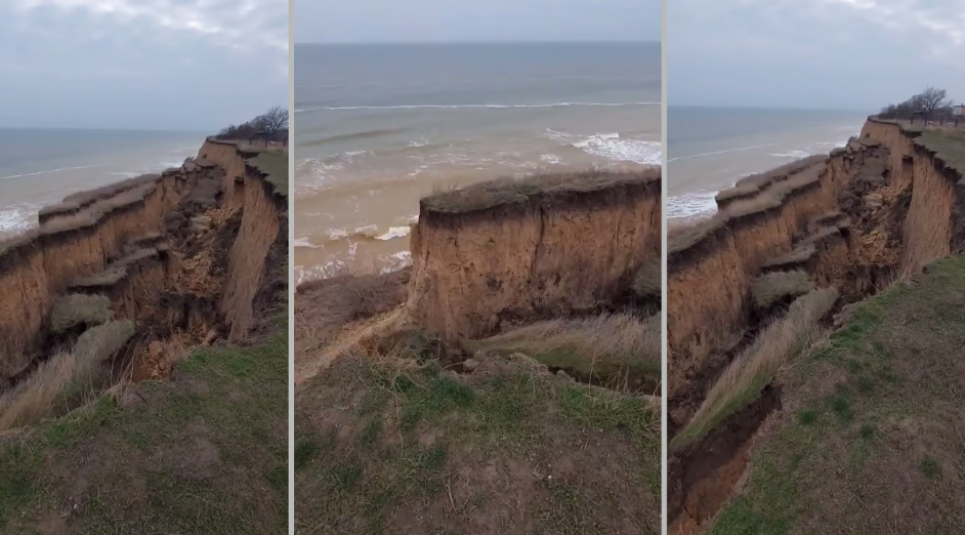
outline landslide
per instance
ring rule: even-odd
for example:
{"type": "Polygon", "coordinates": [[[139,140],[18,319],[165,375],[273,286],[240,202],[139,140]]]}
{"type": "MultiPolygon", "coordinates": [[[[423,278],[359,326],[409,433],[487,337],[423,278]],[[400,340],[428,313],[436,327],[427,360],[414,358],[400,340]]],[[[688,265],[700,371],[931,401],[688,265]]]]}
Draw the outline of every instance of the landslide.
{"type": "Polygon", "coordinates": [[[659,175],[647,173],[594,173],[498,181],[423,199],[419,224],[412,232],[413,267],[387,274],[349,274],[299,285],[295,302],[296,427],[296,530],[349,533],[409,533],[418,532],[634,534],[660,532],[659,331],[652,278],[659,256],[659,228],[659,175]],[[611,224],[627,231],[612,240],[598,238],[612,234],[611,224]]]}
{"type": "MultiPolygon", "coordinates": [[[[20,241],[39,240],[45,263],[64,262],[72,239],[101,244],[100,250],[73,264],[77,269],[46,273],[49,312],[40,320],[33,351],[17,360],[28,363],[10,377],[0,394],[0,530],[5,533],[190,532],[219,533],[286,533],[287,525],[287,191],[277,175],[287,174],[287,154],[208,140],[198,157],[163,173],[67,197],[63,203],[41,212],[38,232],[20,241]],[[63,245],[50,249],[46,236],[55,236],[63,245]],[[214,143],[223,151],[206,155],[214,143]],[[133,206],[131,213],[116,210],[118,206],[133,206]],[[93,230],[78,235],[78,226],[93,230]]],[[[7,272],[8,280],[25,276],[7,272]]]]}
{"type": "MultiPolygon", "coordinates": [[[[928,382],[943,383],[948,363],[930,363],[894,336],[872,337],[882,322],[898,333],[928,323],[922,309],[942,289],[951,292],[955,284],[948,272],[929,286],[923,282],[936,274],[920,275],[923,266],[961,251],[961,160],[956,157],[965,141],[961,133],[912,129],[870,118],[860,136],[827,157],[802,162],[790,172],[783,170],[734,189],[759,191],[742,201],[769,207],[771,216],[759,215],[744,239],[737,230],[744,222],[733,219],[733,205],[723,206],[720,215],[670,248],[679,266],[712,265],[727,257],[731,263],[718,277],[728,277],[729,323],[701,346],[679,344],[681,329],[668,318],[672,346],[669,367],[689,360],[694,370],[672,377],[669,410],[672,415],[668,506],[672,533],[806,533],[828,530],[853,533],[909,532],[929,525],[928,532],[943,533],[962,522],[955,514],[933,514],[939,507],[913,505],[925,480],[960,469],[956,463],[934,470],[935,452],[947,451],[931,426],[948,414],[925,409],[916,435],[936,448],[916,461],[887,455],[904,439],[892,424],[910,416],[888,399],[921,399],[921,393],[906,389],[897,369],[928,382]],[[760,193],[789,182],[815,168],[820,196],[807,203],[786,195],[762,201],[760,193]],[[700,262],[679,253],[695,251],[695,244],[706,244],[700,262]],[[868,420],[856,419],[858,407],[875,407],[868,420]],[[722,225],[733,233],[720,239],[722,225]],[[719,232],[712,247],[706,236],[719,232]]],[[[949,487],[932,490],[931,498],[947,512],[962,489],[946,477],[949,487]]],[[[916,335],[941,345],[948,341],[937,324],[916,335]]],[[[679,284],[688,283],[669,268],[671,302],[679,284]]],[[[959,259],[938,265],[955,266],[959,259]]],[[[953,388],[944,392],[956,400],[953,388]]]]}

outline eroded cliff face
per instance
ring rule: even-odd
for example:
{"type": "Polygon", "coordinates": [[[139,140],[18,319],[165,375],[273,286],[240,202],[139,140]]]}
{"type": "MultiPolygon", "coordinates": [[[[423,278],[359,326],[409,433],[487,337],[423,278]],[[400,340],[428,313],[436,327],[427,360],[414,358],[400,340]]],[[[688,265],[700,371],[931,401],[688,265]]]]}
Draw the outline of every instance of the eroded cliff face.
{"type": "Polygon", "coordinates": [[[49,315],[56,301],[71,292],[108,296],[115,319],[130,319],[155,338],[179,331],[198,343],[215,330],[232,339],[243,337],[251,325],[257,292],[262,290],[264,274],[285,263],[278,239],[287,240],[284,197],[265,184],[264,172],[243,162],[252,155],[238,148],[230,158],[230,146],[219,142],[215,159],[188,160],[183,166],[157,175],[147,175],[65,198],[64,202],[41,210],[38,229],[0,245],[0,383],[23,372],[50,348],[49,315]],[[231,203],[239,187],[243,192],[241,203],[231,203]],[[237,161],[242,161],[241,175],[228,175],[238,170],[237,161]]]}
{"type": "Polygon", "coordinates": [[[576,188],[537,192],[522,199],[466,210],[444,210],[433,207],[431,202],[421,202],[419,221],[411,236],[413,267],[406,311],[411,320],[445,337],[479,337],[499,331],[501,324],[591,310],[616,300],[628,291],[632,278],[645,262],[660,257],[661,204],[659,171],[648,171],[598,187],[587,185],[576,188]]]}
{"type": "MultiPolygon", "coordinates": [[[[811,158],[751,181],[717,197],[721,213],[704,227],[669,244],[667,302],[668,348],[668,424],[671,437],[688,422],[724,368],[770,319],[752,306],[751,285],[760,274],[772,271],[804,270],[816,286],[838,288],[843,302],[858,301],[890,283],[894,278],[913,274],[930,262],[965,249],[965,194],[960,175],[918,139],[922,132],[869,118],[859,137],[826,157],[811,158]],[[773,192],[790,184],[795,185],[780,195],[773,192]]],[[[696,533],[718,510],[742,475],[750,453],[752,436],[769,411],[781,406],[779,391],[768,386],[761,398],[771,408],[763,412],[755,405],[727,419],[697,444],[672,454],[668,503],[671,525],[683,533],[696,533]]]]}

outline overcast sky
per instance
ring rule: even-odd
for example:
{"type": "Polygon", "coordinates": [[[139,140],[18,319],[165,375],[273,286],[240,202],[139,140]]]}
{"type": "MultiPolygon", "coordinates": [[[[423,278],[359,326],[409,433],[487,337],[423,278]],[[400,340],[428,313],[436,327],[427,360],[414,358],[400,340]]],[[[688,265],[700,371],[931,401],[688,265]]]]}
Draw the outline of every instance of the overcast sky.
{"type": "Polygon", "coordinates": [[[661,0],[356,0],[334,0],[323,2],[312,0],[295,0],[295,41],[301,43],[505,41],[661,40],[661,0]]]}
{"type": "Polygon", "coordinates": [[[211,131],[232,122],[241,122],[275,105],[287,106],[288,0],[0,0],[0,126],[11,126],[198,130],[211,131]]]}
{"type": "Polygon", "coordinates": [[[719,105],[848,109],[875,111],[887,103],[901,101],[930,85],[947,89],[956,102],[965,99],[965,0],[672,0],[668,2],[667,78],[669,105],[719,105]]]}

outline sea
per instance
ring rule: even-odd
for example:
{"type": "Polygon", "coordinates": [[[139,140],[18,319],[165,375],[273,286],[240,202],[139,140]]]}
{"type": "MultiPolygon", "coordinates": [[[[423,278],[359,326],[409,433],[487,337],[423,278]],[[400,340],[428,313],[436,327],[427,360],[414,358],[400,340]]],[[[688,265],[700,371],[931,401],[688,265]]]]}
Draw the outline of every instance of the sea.
{"type": "Polygon", "coordinates": [[[409,225],[417,220],[420,198],[433,192],[502,176],[521,176],[540,171],[565,171],[599,167],[638,167],[661,164],[661,71],[659,43],[560,43],[542,44],[295,45],[295,107],[293,117],[295,138],[295,275],[298,282],[342,273],[384,271],[399,268],[409,261],[409,225]]]}
{"type": "Polygon", "coordinates": [[[142,174],[160,172],[166,168],[180,166],[186,157],[195,156],[207,135],[202,132],[173,132],[106,130],[5,128],[0,128],[0,240],[26,231],[37,225],[37,213],[44,206],[59,202],[67,195],[105,185],[142,174]]]}
{"type": "Polygon", "coordinates": [[[698,218],[716,212],[715,194],[731,186],[742,177],[767,170],[810,155],[829,153],[833,148],[845,145],[849,137],[858,135],[869,111],[806,110],[668,106],[668,137],[666,181],[668,219],[698,218]]]}

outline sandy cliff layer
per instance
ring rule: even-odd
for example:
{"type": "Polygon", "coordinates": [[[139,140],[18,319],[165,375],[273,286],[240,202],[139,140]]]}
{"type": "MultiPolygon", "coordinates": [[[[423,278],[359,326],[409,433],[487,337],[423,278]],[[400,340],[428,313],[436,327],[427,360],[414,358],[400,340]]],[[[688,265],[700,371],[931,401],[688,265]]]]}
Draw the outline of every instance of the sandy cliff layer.
{"type": "Polygon", "coordinates": [[[0,245],[0,380],[15,376],[43,352],[49,333],[49,315],[54,304],[66,293],[101,293],[110,297],[115,316],[153,324],[177,307],[176,315],[184,315],[191,302],[172,303],[171,295],[177,295],[197,266],[183,266],[181,261],[187,252],[171,248],[200,249],[198,236],[178,235],[175,229],[189,216],[205,214],[201,220],[210,226],[234,227],[209,232],[233,251],[222,267],[227,274],[216,286],[221,299],[218,319],[232,339],[244,335],[252,320],[252,303],[266,272],[273,268],[268,250],[287,237],[286,204],[283,194],[267,180],[268,172],[255,162],[261,155],[236,146],[209,140],[202,149],[202,157],[158,175],[147,175],[88,192],[79,193],[41,211],[37,230],[0,245]]]}
{"type": "Polygon", "coordinates": [[[447,337],[476,337],[494,333],[503,323],[539,317],[564,315],[620,300],[628,291],[635,273],[649,260],[659,258],[661,209],[659,169],[629,173],[598,172],[558,177],[539,177],[535,183],[502,182],[436,195],[421,201],[419,222],[411,237],[413,267],[407,311],[413,321],[447,337]]]}

